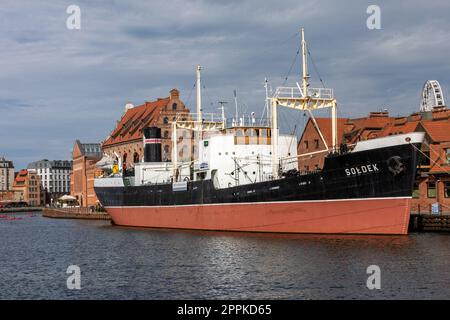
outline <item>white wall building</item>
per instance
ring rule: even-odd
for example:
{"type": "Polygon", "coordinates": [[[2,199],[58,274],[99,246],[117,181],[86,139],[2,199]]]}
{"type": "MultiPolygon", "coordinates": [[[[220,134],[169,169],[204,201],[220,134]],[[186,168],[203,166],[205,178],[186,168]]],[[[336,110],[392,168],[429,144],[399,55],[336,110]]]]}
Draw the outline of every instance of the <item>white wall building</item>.
{"type": "Polygon", "coordinates": [[[49,195],[52,200],[56,200],[60,196],[70,193],[70,174],[72,167],[72,161],[62,160],[54,160],[52,161],[45,159],[39,161],[28,164],[28,169],[35,171],[41,180],[42,189],[46,191],[49,195]]]}
{"type": "Polygon", "coordinates": [[[14,167],[12,161],[8,160],[3,157],[0,157],[0,191],[10,191],[12,188],[14,180],[14,167]]]}

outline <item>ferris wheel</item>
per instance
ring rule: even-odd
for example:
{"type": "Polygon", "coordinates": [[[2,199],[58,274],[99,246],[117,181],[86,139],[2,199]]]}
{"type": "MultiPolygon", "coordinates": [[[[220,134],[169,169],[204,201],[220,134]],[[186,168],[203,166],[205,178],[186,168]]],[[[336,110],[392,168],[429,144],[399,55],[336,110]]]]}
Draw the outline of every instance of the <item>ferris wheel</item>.
{"type": "Polygon", "coordinates": [[[437,80],[429,80],[424,83],[421,98],[420,112],[432,111],[433,107],[440,106],[444,106],[445,104],[443,93],[440,85],[437,80]]]}

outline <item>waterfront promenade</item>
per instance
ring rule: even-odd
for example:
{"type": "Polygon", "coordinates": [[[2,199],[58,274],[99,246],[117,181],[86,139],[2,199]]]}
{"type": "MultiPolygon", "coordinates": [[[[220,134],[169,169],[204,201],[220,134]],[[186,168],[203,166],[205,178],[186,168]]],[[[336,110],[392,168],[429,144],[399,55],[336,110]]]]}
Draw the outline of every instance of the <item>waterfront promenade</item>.
{"type": "Polygon", "coordinates": [[[44,209],[41,207],[21,207],[19,208],[0,208],[0,213],[10,213],[27,212],[34,212],[41,211],[44,209]]]}
{"type": "Polygon", "coordinates": [[[78,207],[74,208],[44,208],[43,212],[43,216],[49,218],[75,219],[81,219],[102,220],[110,220],[110,216],[105,212],[97,212],[90,210],[90,208],[81,207],[81,208],[78,207]]]}

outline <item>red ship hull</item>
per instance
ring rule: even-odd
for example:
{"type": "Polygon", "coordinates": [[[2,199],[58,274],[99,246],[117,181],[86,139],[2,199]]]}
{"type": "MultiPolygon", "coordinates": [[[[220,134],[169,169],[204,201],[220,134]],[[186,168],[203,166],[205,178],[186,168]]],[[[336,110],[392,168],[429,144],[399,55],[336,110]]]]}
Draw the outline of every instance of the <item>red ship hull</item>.
{"type": "Polygon", "coordinates": [[[411,197],[397,197],[393,198],[384,198],[302,201],[225,204],[201,205],[106,207],[115,225],[139,227],[229,231],[285,233],[359,234],[395,234],[402,235],[407,234],[411,204],[411,197]]]}

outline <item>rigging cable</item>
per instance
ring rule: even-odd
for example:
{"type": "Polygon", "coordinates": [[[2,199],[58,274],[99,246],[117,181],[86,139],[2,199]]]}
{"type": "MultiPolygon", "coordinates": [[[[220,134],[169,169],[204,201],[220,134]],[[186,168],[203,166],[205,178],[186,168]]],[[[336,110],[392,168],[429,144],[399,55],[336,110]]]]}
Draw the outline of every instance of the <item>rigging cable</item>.
{"type": "Polygon", "coordinates": [[[286,83],[295,64],[297,60],[297,58],[300,52],[300,48],[301,48],[300,46],[296,52],[296,55],[295,55],[288,72],[285,78],[284,79],[283,85],[284,87],[286,83]]]}
{"type": "MultiPolygon", "coordinates": [[[[213,101],[210,96],[208,90],[207,90],[205,85],[203,83],[203,88],[205,92],[211,106],[212,108],[214,104],[213,105],[213,101]]],[[[214,113],[213,111],[212,113],[214,113]]],[[[202,108],[203,110],[203,107],[202,108]]]]}
{"type": "Polygon", "coordinates": [[[307,50],[308,56],[309,56],[312,63],[314,69],[317,74],[317,75],[319,78],[319,79],[322,84],[323,88],[325,88],[325,86],[324,81],[323,81],[321,76],[315,64],[311,54],[309,50],[309,48],[307,48],[307,50]]]}
{"type": "Polygon", "coordinates": [[[187,105],[189,106],[190,101],[193,90],[196,86],[196,82],[194,82],[194,84],[189,93],[188,98],[186,104],[187,105]]]}

